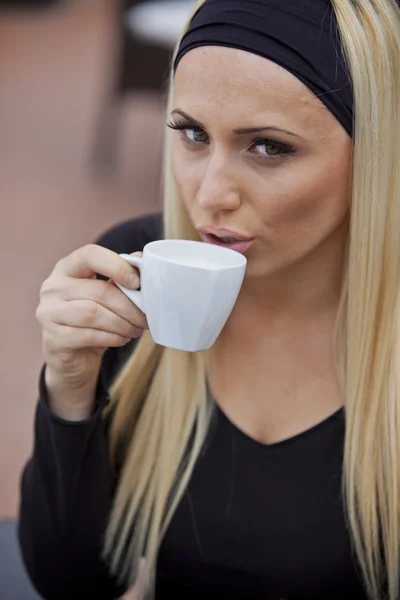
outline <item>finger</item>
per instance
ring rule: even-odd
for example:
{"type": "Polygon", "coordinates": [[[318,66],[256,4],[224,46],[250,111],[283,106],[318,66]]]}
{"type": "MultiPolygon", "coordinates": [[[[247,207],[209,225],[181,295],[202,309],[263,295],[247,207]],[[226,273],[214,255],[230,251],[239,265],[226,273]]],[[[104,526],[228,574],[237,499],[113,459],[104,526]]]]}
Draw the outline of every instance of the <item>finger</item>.
{"type": "MultiPolygon", "coordinates": [[[[134,256],[141,258],[143,257],[143,252],[141,251],[137,251],[129,255],[134,256]]],[[[140,278],[140,272],[138,268],[134,266],[133,267],[133,268],[140,278]]]]}
{"type": "Polygon", "coordinates": [[[85,300],[91,300],[103,306],[130,323],[138,326],[144,329],[148,329],[147,319],[143,312],[113,283],[100,280],[89,280],[67,279],[65,277],[63,281],[59,281],[58,285],[62,287],[61,297],[66,301],[85,300]]]}
{"type": "Polygon", "coordinates": [[[115,333],[110,333],[96,329],[86,328],[79,328],[62,325],[57,325],[54,330],[52,337],[54,348],[69,350],[75,350],[89,348],[94,348],[105,349],[113,347],[120,347],[125,345],[131,341],[131,340],[115,333]]]}
{"type": "Polygon", "coordinates": [[[143,329],[138,326],[133,324],[117,315],[113,312],[97,303],[86,299],[84,300],[76,300],[57,305],[58,309],[53,309],[53,314],[49,315],[51,321],[57,324],[80,328],[86,328],[95,329],[118,335],[127,338],[135,338],[142,334],[143,329]]]}
{"type": "Polygon", "coordinates": [[[80,248],[58,262],[53,272],[55,275],[60,274],[70,277],[77,278],[92,278],[95,274],[100,274],[128,288],[135,289],[138,287],[138,278],[137,273],[133,267],[125,260],[116,253],[110,250],[97,245],[91,244],[80,248]]]}

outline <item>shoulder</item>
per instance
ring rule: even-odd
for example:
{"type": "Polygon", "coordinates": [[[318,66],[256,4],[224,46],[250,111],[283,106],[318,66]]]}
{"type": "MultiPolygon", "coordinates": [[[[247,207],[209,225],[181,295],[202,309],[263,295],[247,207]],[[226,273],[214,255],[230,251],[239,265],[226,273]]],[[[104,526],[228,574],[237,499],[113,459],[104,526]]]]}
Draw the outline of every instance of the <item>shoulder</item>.
{"type": "Polygon", "coordinates": [[[95,243],[118,253],[132,253],[138,251],[142,251],[144,246],[148,243],[155,240],[162,239],[163,235],[163,219],[161,213],[153,213],[125,221],[112,227],[99,236],[95,243]]]}

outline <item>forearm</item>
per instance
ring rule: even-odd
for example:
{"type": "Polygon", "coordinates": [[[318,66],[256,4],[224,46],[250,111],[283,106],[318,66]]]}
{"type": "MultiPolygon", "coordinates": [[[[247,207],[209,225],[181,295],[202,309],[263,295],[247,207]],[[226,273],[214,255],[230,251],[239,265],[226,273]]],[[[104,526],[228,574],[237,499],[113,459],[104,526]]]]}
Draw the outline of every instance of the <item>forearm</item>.
{"type": "Polygon", "coordinates": [[[106,439],[102,425],[100,409],[87,421],[78,423],[67,422],[50,413],[42,399],[36,415],[35,442],[33,457],[26,468],[23,476],[20,515],[20,544],[27,569],[35,586],[44,598],[62,600],[95,598],[99,600],[111,600],[123,594],[125,587],[118,586],[101,559],[102,546],[113,497],[114,481],[109,462],[106,439]]]}

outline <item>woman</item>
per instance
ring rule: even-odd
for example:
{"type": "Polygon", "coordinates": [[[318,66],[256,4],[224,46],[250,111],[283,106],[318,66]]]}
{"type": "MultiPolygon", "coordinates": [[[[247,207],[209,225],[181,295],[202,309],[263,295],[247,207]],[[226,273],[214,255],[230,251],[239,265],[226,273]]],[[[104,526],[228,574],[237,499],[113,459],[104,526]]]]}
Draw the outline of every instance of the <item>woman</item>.
{"type": "Polygon", "coordinates": [[[162,235],[158,216],[129,222],[107,233],[97,245],[85,246],[59,262],[43,286],[38,312],[46,364],[41,377],[34,453],[23,477],[20,534],[22,550],[31,577],[44,598],[114,599],[135,581],[139,559],[145,557],[145,597],[170,598],[398,599],[400,552],[399,335],[400,225],[400,12],[395,0],[246,0],[208,0],[196,11],[177,50],[172,72],[165,174],[164,236],[196,239],[230,246],[238,238],[248,239],[246,277],[234,310],[216,343],[208,353],[189,354],[155,346],[147,329],[146,319],[113,283],[95,279],[95,274],[136,289],[139,276],[116,253],[141,250],[146,243],[162,235]]]}

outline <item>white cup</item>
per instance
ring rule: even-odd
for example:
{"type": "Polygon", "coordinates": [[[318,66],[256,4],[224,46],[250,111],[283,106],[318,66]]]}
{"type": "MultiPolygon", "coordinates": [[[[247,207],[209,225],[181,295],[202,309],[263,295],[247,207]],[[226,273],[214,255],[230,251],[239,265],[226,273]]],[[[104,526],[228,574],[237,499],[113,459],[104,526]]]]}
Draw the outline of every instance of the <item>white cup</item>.
{"type": "Polygon", "coordinates": [[[185,240],[158,240],[144,246],[143,258],[126,254],[119,255],[128,262],[139,269],[141,278],[141,290],[132,290],[117,284],[130,300],[146,315],[151,335],[157,344],[176,349],[193,352],[206,350],[212,346],[223,328],[236,302],[244,277],[247,261],[243,255],[233,250],[200,242],[185,240]]]}

